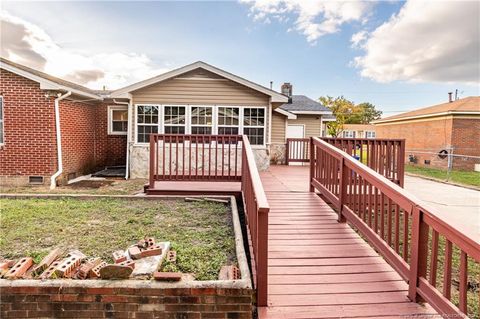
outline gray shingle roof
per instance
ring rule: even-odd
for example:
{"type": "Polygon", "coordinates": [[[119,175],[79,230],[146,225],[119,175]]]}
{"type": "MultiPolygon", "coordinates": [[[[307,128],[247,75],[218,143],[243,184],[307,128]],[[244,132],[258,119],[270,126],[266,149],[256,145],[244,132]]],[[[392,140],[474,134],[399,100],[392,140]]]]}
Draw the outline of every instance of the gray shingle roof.
{"type": "Polygon", "coordinates": [[[292,99],[291,103],[286,103],[279,107],[282,109],[290,112],[301,111],[329,112],[331,113],[330,109],[329,109],[320,103],[313,100],[304,95],[292,95],[292,99]]]}

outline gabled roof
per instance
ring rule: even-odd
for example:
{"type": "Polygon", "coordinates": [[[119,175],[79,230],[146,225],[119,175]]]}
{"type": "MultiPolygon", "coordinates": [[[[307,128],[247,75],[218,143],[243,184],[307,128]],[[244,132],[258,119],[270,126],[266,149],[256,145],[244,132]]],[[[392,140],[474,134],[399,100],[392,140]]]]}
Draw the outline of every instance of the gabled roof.
{"type": "Polygon", "coordinates": [[[72,91],[72,93],[95,99],[102,99],[94,91],[90,89],[72,82],[64,80],[34,69],[8,60],[0,56],[0,68],[1,68],[29,79],[36,82],[40,83],[40,88],[46,90],[57,90],[72,91]]]}
{"type": "Polygon", "coordinates": [[[332,111],[320,103],[313,100],[304,95],[292,95],[291,99],[291,103],[286,103],[280,106],[280,108],[286,111],[296,114],[320,114],[331,115],[332,111]]]}
{"type": "Polygon", "coordinates": [[[171,71],[167,72],[146,80],[138,82],[123,88],[116,90],[111,93],[111,98],[116,98],[127,97],[130,92],[167,80],[196,69],[201,68],[225,78],[270,96],[272,102],[287,102],[288,98],[284,95],[260,85],[213,66],[201,61],[196,62],[171,71]]]}
{"type": "Polygon", "coordinates": [[[376,124],[413,119],[429,117],[449,115],[462,114],[480,114],[480,96],[471,96],[451,102],[444,103],[411,111],[380,119],[371,123],[376,124]]]}

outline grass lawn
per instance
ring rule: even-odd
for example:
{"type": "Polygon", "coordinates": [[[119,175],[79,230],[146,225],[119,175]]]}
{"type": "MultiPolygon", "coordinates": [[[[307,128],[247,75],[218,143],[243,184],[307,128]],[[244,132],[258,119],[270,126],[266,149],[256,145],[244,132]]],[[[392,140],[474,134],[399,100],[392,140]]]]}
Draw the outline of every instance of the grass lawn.
{"type": "Polygon", "coordinates": [[[447,171],[439,169],[433,168],[419,167],[421,166],[406,165],[405,170],[406,172],[423,176],[444,181],[450,181],[455,183],[480,187],[480,172],[470,171],[454,171],[450,172],[450,176],[447,176],[447,171]]]}
{"type": "Polygon", "coordinates": [[[221,266],[236,263],[235,244],[230,208],[221,203],[197,202],[186,202],[182,200],[153,200],[97,199],[91,200],[65,198],[61,199],[0,199],[1,216],[0,225],[0,255],[5,258],[17,258],[30,255],[38,263],[54,246],[66,249],[79,249],[88,256],[97,257],[110,261],[112,252],[119,249],[124,249],[145,236],[153,236],[158,241],[171,241],[173,250],[177,251],[177,262],[173,265],[166,265],[167,270],[177,270],[186,273],[194,273],[197,280],[216,280],[221,266]]]}

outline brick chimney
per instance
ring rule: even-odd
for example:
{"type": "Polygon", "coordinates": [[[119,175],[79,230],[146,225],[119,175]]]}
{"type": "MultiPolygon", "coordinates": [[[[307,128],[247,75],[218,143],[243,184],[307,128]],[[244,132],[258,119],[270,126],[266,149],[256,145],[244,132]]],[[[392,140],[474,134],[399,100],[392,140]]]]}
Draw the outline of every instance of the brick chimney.
{"type": "Polygon", "coordinates": [[[292,101],[293,86],[289,83],[286,82],[282,84],[281,89],[281,93],[287,96],[288,96],[289,100],[288,104],[289,103],[293,102],[292,101]]]}

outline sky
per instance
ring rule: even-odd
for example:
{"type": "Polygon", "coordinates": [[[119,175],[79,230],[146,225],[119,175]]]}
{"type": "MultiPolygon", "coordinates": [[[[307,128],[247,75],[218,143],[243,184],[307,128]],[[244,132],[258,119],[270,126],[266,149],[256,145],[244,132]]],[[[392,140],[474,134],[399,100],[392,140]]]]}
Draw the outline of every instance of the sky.
{"type": "Polygon", "coordinates": [[[480,1],[383,1],[259,0],[242,0],[237,1],[151,2],[114,2],[110,1],[70,2],[14,2],[4,1],[0,2],[1,40],[0,52],[3,57],[94,89],[116,89],[199,60],[203,61],[268,87],[273,80],[273,88],[279,90],[282,82],[291,82],[294,94],[306,95],[313,99],[328,95],[334,97],[342,95],[356,103],[371,102],[386,116],[447,101],[447,93],[458,91],[458,97],[479,95],[480,73],[480,1]]]}

